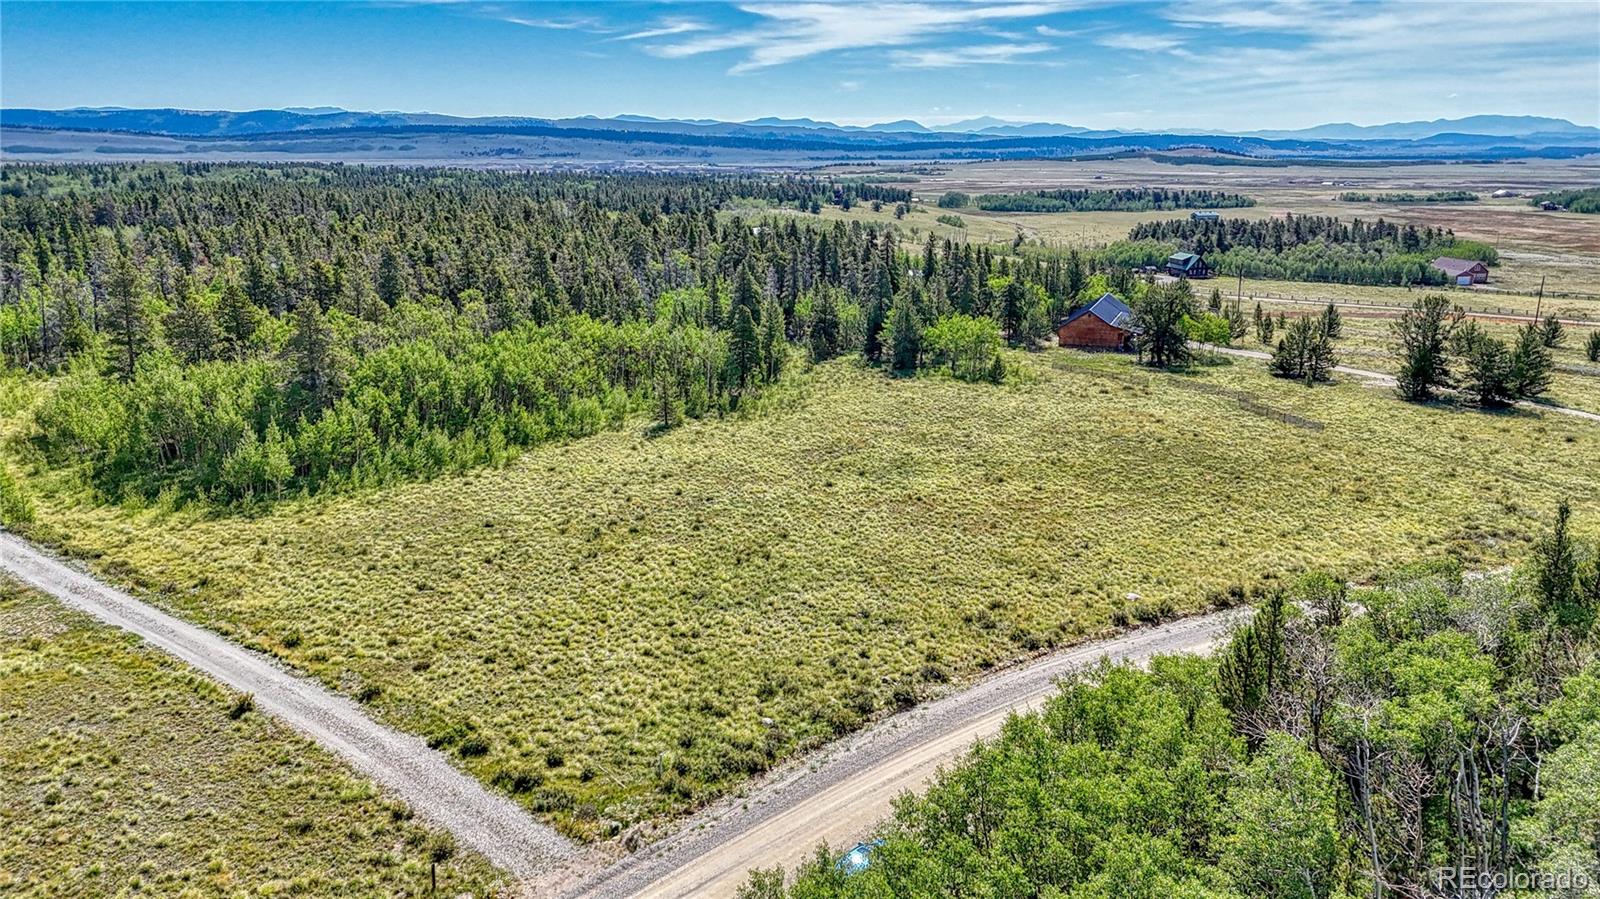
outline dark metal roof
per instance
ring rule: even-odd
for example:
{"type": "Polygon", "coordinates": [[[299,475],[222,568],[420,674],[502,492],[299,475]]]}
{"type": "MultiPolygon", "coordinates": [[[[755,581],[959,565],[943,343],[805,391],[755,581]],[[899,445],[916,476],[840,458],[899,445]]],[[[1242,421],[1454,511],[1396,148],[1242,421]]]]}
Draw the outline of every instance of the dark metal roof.
{"type": "Polygon", "coordinates": [[[1480,266],[1486,267],[1482,262],[1451,257],[1439,257],[1431,262],[1432,266],[1445,272],[1453,278],[1467,273],[1480,266]]]}
{"type": "Polygon", "coordinates": [[[1066,325],[1085,315],[1092,314],[1113,327],[1125,330],[1132,330],[1133,313],[1130,308],[1114,295],[1108,292],[1091,303],[1079,308],[1070,314],[1058,324],[1058,328],[1066,325]]]}
{"type": "Polygon", "coordinates": [[[1167,262],[1168,266],[1175,265],[1186,270],[1202,259],[1197,254],[1184,252],[1172,253],[1168,258],[1167,262]]]}

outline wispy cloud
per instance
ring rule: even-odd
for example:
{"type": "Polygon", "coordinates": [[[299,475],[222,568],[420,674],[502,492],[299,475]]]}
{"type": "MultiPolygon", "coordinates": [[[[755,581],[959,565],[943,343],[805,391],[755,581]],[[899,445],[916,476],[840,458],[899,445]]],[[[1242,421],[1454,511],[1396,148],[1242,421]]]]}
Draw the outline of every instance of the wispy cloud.
{"type": "Polygon", "coordinates": [[[1183,41],[1173,38],[1156,35],[1118,33],[1096,39],[1095,43],[1101,46],[1114,49],[1149,52],[1165,52],[1177,49],[1184,45],[1183,41]]]}
{"type": "MultiPolygon", "coordinates": [[[[735,74],[789,63],[832,52],[893,46],[900,54],[918,54],[918,47],[937,37],[982,26],[1049,15],[1075,6],[1066,0],[1038,0],[1034,2],[981,2],[928,4],[896,2],[837,3],[833,2],[755,3],[740,5],[739,10],[759,20],[744,29],[726,31],[652,46],[652,52],[671,59],[732,50],[745,50],[745,57],[729,70],[735,74]]],[[[992,53],[992,62],[1006,62],[1016,53],[992,53]]],[[[981,54],[968,54],[968,65],[983,61],[981,54]]]]}
{"type": "MultiPolygon", "coordinates": [[[[1268,113],[1290,107],[1322,109],[1328,115],[1368,121],[1394,117],[1377,98],[1436,97],[1452,93],[1462,83],[1474,84],[1470,111],[1541,108],[1552,93],[1570,94],[1575,84],[1596,85],[1595,47],[1600,44],[1600,19],[1592,2],[1475,3],[1465,6],[1439,2],[1372,2],[1359,5],[1289,0],[1274,3],[1182,0],[1160,9],[1160,17],[1195,40],[1194,49],[1170,48],[1171,55],[1193,59],[1203,40],[1205,65],[1188,67],[1178,89],[1201,97],[1225,84],[1239,109],[1268,113]]],[[[1470,110],[1457,107],[1434,114],[1463,114],[1470,110]]]]}
{"type": "Polygon", "coordinates": [[[570,30],[606,33],[616,29],[612,26],[599,19],[588,17],[558,18],[543,18],[529,17],[508,13],[493,13],[493,17],[504,22],[530,28],[553,30],[570,30]]]}
{"type": "Polygon", "coordinates": [[[1030,43],[1026,44],[995,44],[942,48],[929,48],[918,50],[896,50],[890,56],[896,66],[907,68],[949,68],[978,65],[1019,63],[1025,61],[1034,62],[1033,56],[1054,49],[1053,45],[1046,43],[1030,43]]]}
{"type": "Polygon", "coordinates": [[[711,27],[699,21],[682,19],[680,20],[666,20],[655,27],[618,36],[616,40],[630,41],[635,40],[644,40],[688,33],[706,31],[711,27]]]}

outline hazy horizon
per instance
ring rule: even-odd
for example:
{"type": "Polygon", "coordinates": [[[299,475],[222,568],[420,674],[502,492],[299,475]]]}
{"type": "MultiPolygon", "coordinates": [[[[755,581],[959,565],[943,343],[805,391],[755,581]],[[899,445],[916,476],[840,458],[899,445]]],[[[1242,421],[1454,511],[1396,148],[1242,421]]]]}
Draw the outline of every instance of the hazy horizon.
{"type": "Polygon", "coordinates": [[[150,107],[234,111],[330,106],[362,111],[426,111],[443,115],[559,117],[632,115],[687,119],[808,118],[851,126],[909,119],[932,126],[981,116],[1123,130],[1290,130],[1331,123],[1367,125],[1491,115],[1536,115],[1600,125],[1600,1],[1468,5],[1384,0],[1354,4],[1102,3],[1056,0],[949,3],[514,3],[389,1],[378,3],[8,3],[0,28],[0,106],[7,108],[150,107]]]}

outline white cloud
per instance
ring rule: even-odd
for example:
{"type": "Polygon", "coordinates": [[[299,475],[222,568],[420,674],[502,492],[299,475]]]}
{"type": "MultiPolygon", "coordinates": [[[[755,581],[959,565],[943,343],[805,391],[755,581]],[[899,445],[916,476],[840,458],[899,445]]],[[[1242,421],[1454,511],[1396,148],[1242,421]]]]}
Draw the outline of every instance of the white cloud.
{"type": "Polygon", "coordinates": [[[1417,115],[1426,98],[1460,93],[1455,103],[1428,116],[1510,111],[1556,115],[1556,102],[1569,110],[1575,94],[1591,109],[1600,110],[1600,72],[1594,49],[1600,45],[1600,17],[1594,2],[1452,3],[1392,0],[1355,4],[1285,0],[1277,3],[1181,0],[1160,10],[1162,18],[1193,36],[1192,49],[1172,49],[1171,54],[1204,61],[1187,67],[1174,89],[1206,97],[1225,87],[1235,112],[1282,120],[1286,109],[1300,110],[1317,120],[1390,121],[1417,115]]]}
{"type": "MultiPolygon", "coordinates": [[[[734,73],[754,71],[836,51],[892,46],[904,54],[931,38],[999,22],[1039,17],[1067,9],[1076,4],[1063,0],[1038,0],[1031,2],[917,3],[895,2],[837,3],[831,2],[751,3],[740,6],[740,10],[761,20],[747,29],[706,35],[652,47],[652,52],[664,57],[677,58],[737,49],[746,50],[745,57],[729,70],[734,73]]],[[[1003,54],[994,61],[1010,61],[1003,54]]]]}
{"type": "Polygon", "coordinates": [[[507,23],[532,28],[554,30],[577,30],[603,33],[615,29],[598,19],[587,17],[579,17],[559,19],[533,18],[510,14],[495,14],[495,18],[507,23]]]}
{"type": "Polygon", "coordinates": [[[679,19],[681,20],[666,20],[656,27],[642,30],[619,36],[615,40],[643,40],[680,34],[704,31],[709,29],[708,25],[696,21],[679,19]]]}
{"type": "Polygon", "coordinates": [[[1023,44],[993,44],[944,48],[929,48],[918,50],[899,50],[891,52],[891,58],[896,66],[907,68],[949,68],[987,64],[1010,64],[1024,62],[1036,63],[1033,56],[1054,49],[1053,45],[1045,43],[1023,44]]]}
{"type": "Polygon", "coordinates": [[[1095,43],[1108,48],[1134,51],[1153,52],[1169,52],[1183,47],[1183,42],[1177,39],[1155,35],[1121,33],[1098,38],[1095,43]]]}

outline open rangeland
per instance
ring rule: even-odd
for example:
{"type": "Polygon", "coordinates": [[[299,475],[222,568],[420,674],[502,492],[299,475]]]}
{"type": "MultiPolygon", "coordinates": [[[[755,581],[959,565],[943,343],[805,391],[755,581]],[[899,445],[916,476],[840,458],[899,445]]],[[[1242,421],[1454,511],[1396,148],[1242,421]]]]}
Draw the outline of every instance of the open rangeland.
{"type": "MultiPolygon", "coordinates": [[[[1392,288],[1276,282],[1247,282],[1240,305],[1248,317],[1258,302],[1265,314],[1288,317],[1320,314],[1325,302],[1335,303],[1341,314],[1341,335],[1335,346],[1342,364],[1394,374],[1400,363],[1395,348],[1394,327],[1404,307],[1424,293],[1392,288]]],[[[1588,361],[1585,350],[1589,335],[1600,327],[1600,317],[1589,318],[1594,303],[1550,302],[1541,307],[1545,315],[1569,316],[1560,341],[1550,349],[1554,366],[1549,389],[1538,400],[1600,414],[1600,364],[1588,361]]],[[[1458,291],[1447,294],[1453,301],[1459,298],[1472,321],[1493,337],[1511,346],[1533,315],[1534,308],[1490,306],[1458,291]]],[[[1243,349],[1270,350],[1252,330],[1233,344],[1243,349]]],[[[1232,303],[1236,295],[1225,291],[1224,302],[1232,303]]],[[[1219,289],[1230,286],[1218,282],[1219,289]]]]}
{"type": "MultiPolygon", "coordinates": [[[[900,179],[913,190],[918,205],[900,221],[904,227],[975,242],[1011,241],[1018,235],[1050,246],[1098,246],[1122,239],[1139,222],[1186,216],[1189,210],[1039,213],[988,212],[972,208],[941,210],[934,204],[948,190],[982,194],[1044,190],[1155,187],[1215,190],[1242,194],[1256,201],[1256,206],[1222,210],[1224,216],[1256,219],[1287,214],[1373,219],[1449,228],[1462,237],[1491,243],[1501,252],[1503,265],[1495,270],[1490,287],[1532,294],[1544,279],[1547,291],[1586,295],[1593,305],[1600,306],[1600,230],[1592,215],[1542,211],[1531,206],[1526,196],[1544,191],[1585,186],[1600,180],[1600,165],[1592,159],[1471,164],[1372,165],[1229,165],[1215,157],[1195,156],[1188,165],[1147,158],[981,162],[915,167],[838,167],[835,171],[900,179]],[[1459,189],[1479,194],[1479,201],[1460,203],[1343,202],[1335,198],[1342,193],[1428,192],[1459,189]],[[958,214],[964,227],[954,229],[937,218],[958,214]],[[1501,200],[1489,196],[1502,188],[1522,195],[1501,200]]],[[[893,221],[892,206],[876,212],[860,206],[850,210],[825,209],[824,216],[893,221]]],[[[1475,290],[1477,301],[1491,304],[1516,302],[1513,296],[1495,297],[1496,290],[1475,290]]]]}
{"type": "Polygon", "coordinates": [[[1273,379],[1251,361],[1166,374],[1137,368],[1129,358],[1051,351],[1012,357],[1018,373],[1002,388],[933,377],[894,379],[845,359],[794,374],[758,414],[697,422],[657,436],[641,418],[621,430],[528,451],[508,467],[352,495],[287,500],[245,512],[97,503],[71,475],[20,468],[38,506],[32,533],[165,608],[278,658],[369,704],[374,714],[453,753],[466,768],[579,837],[594,838],[709,800],[789,755],[986,668],[1130,623],[1198,609],[1316,565],[1356,578],[1422,554],[1450,550],[1486,566],[1521,553],[1555,498],[1600,492],[1600,430],[1591,422],[1521,410],[1494,415],[1446,404],[1415,407],[1358,382],[1309,389],[1273,379]]]}
{"type": "MultiPolygon", "coordinates": [[[[430,861],[442,838],[421,825],[405,805],[385,798],[365,779],[351,773],[326,752],[250,708],[244,700],[134,637],[67,609],[53,599],[0,578],[0,893],[22,896],[160,895],[186,896],[359,895],[422,896],[430,891],[430,861]]],[[[477,855],[456,851],[438,865],[438,888],[451,894],[488,894],[504,880],[477,855]]]]}

